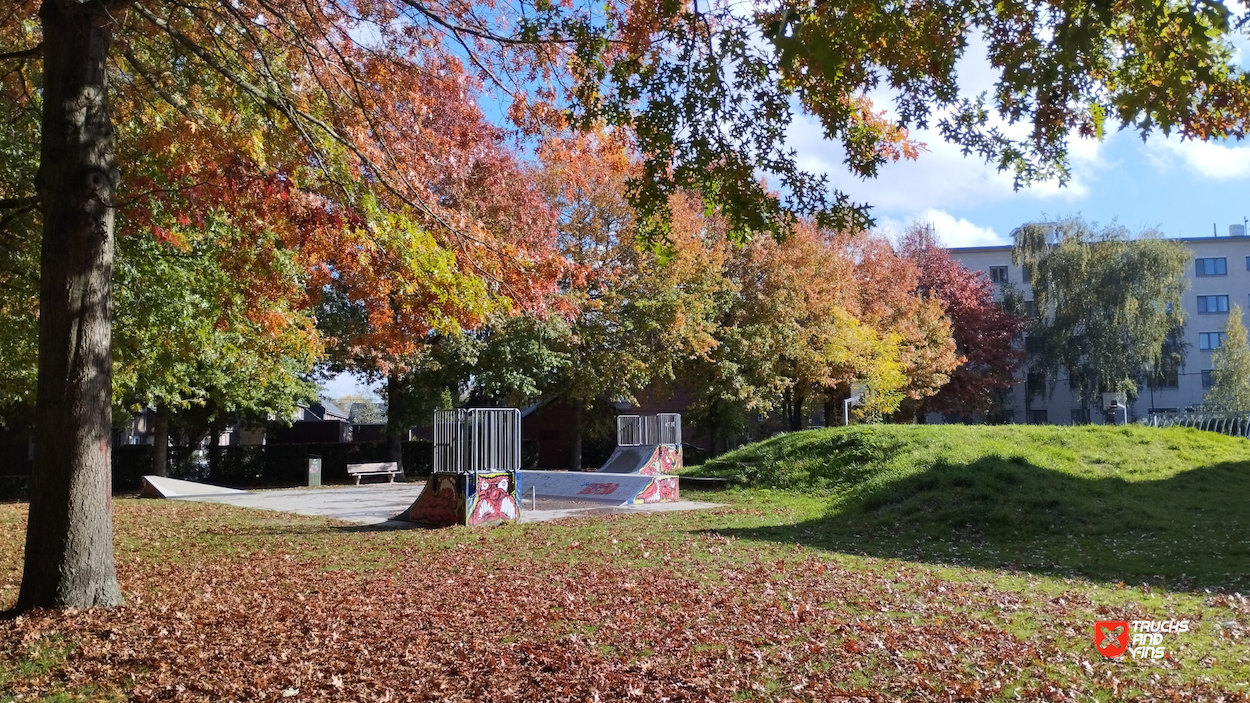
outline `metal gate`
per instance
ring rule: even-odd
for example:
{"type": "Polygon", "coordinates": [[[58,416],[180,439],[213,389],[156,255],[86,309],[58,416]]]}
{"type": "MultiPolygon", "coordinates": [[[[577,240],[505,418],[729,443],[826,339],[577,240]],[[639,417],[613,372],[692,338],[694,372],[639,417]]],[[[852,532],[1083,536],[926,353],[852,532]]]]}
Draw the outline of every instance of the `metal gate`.
{"type": "Polygon", "coordinates": [[[503,471],[516,471],[521,469],[521,418],[519,410],[511,408],[475,408],[463,409],[436,410],[434,414],[433,441],[433,468],[435,472],[464,474],[503,471]]]}
{"type": "Polygon", "coordinates": [[[661,413],[656,415],[647,416],[633,415],[622,415],[617,417],[617,446],[633,446],[663,444],[681,445],[681,415],[676,413],[661,413]]]}

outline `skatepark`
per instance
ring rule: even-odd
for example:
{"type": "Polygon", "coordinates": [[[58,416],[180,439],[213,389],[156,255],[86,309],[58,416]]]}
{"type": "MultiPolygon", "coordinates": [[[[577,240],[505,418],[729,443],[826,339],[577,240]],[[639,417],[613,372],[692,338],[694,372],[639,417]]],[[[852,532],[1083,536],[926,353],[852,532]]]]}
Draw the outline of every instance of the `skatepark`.
{"type": "Polygon", "coordinates": [[[333,518],[364,525],[401,529],[418,525],[491,524],[502,522],[534,523],[573,517],[705,509],[717,504],[680,499],[678,476],[668,474],[681,468],[680,415],[622,416],[617,421],[617,449],[599,471],[577,472],[520,469],[519,417],[515,409],[460,409],[435,412],[434,473],[425,481],[246,491],[155,476],[144,477],[144,494],[152,497],[224,504],[249,508],[333,518]]]}

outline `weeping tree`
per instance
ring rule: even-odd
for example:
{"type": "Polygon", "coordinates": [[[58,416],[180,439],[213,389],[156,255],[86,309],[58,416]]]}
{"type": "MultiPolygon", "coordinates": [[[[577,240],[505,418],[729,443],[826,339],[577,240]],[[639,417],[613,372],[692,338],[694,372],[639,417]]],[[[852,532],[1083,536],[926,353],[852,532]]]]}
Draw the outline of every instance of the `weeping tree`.
{"type": "Polygon", "coordinates": [[[1064,372],[1070,378],[1073,391],[1087,413],[1090,402],[1099,402],[1103,392],[1124,392],[1131,401],[1139,394],[1138,380],[1148,371],[1177,364],[1176,354],[1184,354],[1166,343],[1177,336],[1183,322],[1181,299],[1189,284],[1184,271],[1191,254],[1181,243],[1165,240],[1157,230],[1146,230],[1134,236],[1124,227],[1114,225],[1102,227],[1075,217],[1062,220],[1056,225],[1027,225],[1018,232],[1012,261],[1029,269],[1037,316],[1030,324],[1030,369],[1045,378],[1051,391],[1064,372]]]}

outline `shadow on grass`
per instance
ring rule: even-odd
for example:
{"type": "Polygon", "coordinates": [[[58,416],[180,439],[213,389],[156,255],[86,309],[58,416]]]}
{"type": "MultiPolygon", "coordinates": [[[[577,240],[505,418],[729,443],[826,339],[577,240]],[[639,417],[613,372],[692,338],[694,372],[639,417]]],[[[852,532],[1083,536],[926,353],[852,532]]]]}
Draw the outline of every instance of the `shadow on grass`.
{"type": "Polygon", "coordinates": [[[803,545],[832,551],[983,568],[1006,568],[1050,575],[1072,575],[1113,582],[1146,583],[1182,590],[1213,589],[1250,591],[1250,462],[1222,462],[1183,472],[1164,480],[1131,482],[1116,478],[1087,479],[1039,467],[1020,457],[990,456],[968,464],[936,463],[923,472],[893,482],[871,485],[834,503],[822,518],[787,525],[717,530],[722,535],[803,545]]]}

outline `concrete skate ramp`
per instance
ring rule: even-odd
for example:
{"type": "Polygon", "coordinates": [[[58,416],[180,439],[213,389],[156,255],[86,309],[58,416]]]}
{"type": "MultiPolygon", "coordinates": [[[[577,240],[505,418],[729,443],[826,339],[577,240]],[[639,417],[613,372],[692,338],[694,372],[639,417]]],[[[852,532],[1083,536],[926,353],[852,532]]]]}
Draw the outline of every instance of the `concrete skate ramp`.
{"type": "Polygon", "coordinates": [[[531,470],[519,471],[519,485],[523,507],[525,498],[533,488],[539,499],[562,498],[613,505],[637,504],[659,502],[671,502],[677,500],[678,480],[676,476],[657,476],[634,474],[614,474],[607,476],[599,472],[589,473],[531,470]]]}
{"type": "Polygon", "coordinates": [[[209,496],[237,495],[246,493],[246,491],[176,479],[154,476],[143,476],[142,496],[146,497],[159,498],[183,498],[209,496]]]}
{"type": "Polygon", "coordinates": [[[657,449],[656,445],[639,445],[633,446],[617,447],[609,459],[597,472],[602,473],[637,474],[652,461],[657,449]]]}

